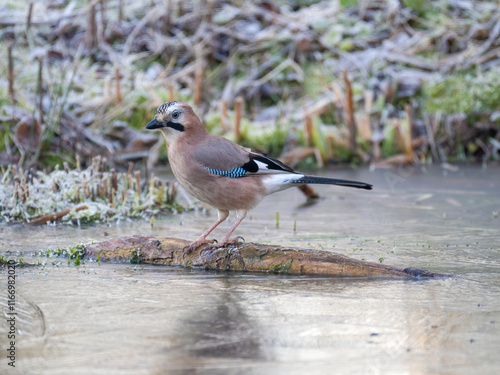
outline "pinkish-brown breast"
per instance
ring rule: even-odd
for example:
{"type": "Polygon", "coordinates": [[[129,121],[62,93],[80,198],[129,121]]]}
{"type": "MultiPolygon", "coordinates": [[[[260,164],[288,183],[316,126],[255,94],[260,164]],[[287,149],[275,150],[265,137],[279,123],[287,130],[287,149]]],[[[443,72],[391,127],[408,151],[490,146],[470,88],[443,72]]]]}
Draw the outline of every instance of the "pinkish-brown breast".
{"type": "Polygon", "coordinates": [[[265,189],[262,183],[260,176],[247,176],[236,178],[226,177],[212,174],[204,168],[202,164],[196,161],[194,157],[195,147],[187,147],[180,149],[182,143],[178,142],[169,146],[168,151],[169,162],[175,176],[179,182],[187,192],[201,201],[210,205],[218,209],[229,210],[250,209],[257,205],[265,195],[265,189]]]}

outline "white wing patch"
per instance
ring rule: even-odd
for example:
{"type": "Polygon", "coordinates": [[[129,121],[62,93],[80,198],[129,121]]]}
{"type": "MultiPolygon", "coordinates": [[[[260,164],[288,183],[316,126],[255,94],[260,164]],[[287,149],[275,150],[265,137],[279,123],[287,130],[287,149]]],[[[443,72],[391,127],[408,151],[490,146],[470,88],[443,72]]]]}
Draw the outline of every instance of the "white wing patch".
{"type": "Polygon", "coordinates": [[[258,171],[254,173],[259,174],[280,174],[278,175],[285,174],[290,174],[290,172],[285,170],[281,170],[273,168],[269,168],[269,164],[264,163],[266,162],[259,161],[254,159],[254,161],[257,165],[258,167],[258,171]]]}
{"type": "Polygon", "coordinates": [[[257,165],[258,165],[259,171],[257,173],[265,170],[269,170],[268,165],[260,161],[256,160],[254,160],[257,165]]]}

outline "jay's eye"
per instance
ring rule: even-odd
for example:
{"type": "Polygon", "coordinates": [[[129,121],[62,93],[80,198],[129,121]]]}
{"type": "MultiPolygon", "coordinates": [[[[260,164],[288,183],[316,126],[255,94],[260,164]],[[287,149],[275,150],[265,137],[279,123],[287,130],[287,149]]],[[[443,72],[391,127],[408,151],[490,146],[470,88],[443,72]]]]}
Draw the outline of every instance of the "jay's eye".
{"type": "Polygon", "coordinates": [[[174,111],[172,114],[172,118],[175,120],[179,118],[180,116],[180,112],[178,111],[174,111]]]}

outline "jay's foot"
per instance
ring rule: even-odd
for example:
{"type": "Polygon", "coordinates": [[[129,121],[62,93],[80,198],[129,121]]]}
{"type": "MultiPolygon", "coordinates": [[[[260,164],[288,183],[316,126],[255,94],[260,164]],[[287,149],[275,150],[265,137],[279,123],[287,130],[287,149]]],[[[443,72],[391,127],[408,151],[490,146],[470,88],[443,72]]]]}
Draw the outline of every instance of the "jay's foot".
{"type": "Polygon", "coordinates": [[[211,244],[213,244],[217,242],[216,240],[199,239],[186,246],[183,248],[184,252],[183,255],[186,255],[190,253],[194,250],[203,245],[209,244],[212,245],[208,247],[215,246],[211,244]]]}
{"type": "Polygon", "coordinates": [[[220,242],[218,243],[214,243],[204,248],[201,252],[201,253],[210,252],[208,253],[213,253],[214,251],[228,246],[233,245],[244,242],[245,241],[243,237],[239,236],[236,237],[231,239],[224,239],[220,242]]]}

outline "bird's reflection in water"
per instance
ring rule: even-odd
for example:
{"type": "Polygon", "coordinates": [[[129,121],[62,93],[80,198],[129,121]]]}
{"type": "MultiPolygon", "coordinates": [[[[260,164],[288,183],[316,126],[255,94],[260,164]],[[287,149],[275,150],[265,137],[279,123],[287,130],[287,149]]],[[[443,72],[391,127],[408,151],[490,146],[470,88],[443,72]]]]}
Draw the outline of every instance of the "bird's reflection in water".
{"type": "Polygon", "coordinates": [[[239,292],[235,291],[233,286],[228,278],[221,278],[221,287],[211,300],[213,304],[194,312],[186,317],[183,329],[185,333],[183,340],[184,349],[194,357],[203,357],[253,359],[263,359],[263,354],[259,342],[259,328],[254,320],[250,319],[241,306],[239,301],[240,297],[239,292]]]}

